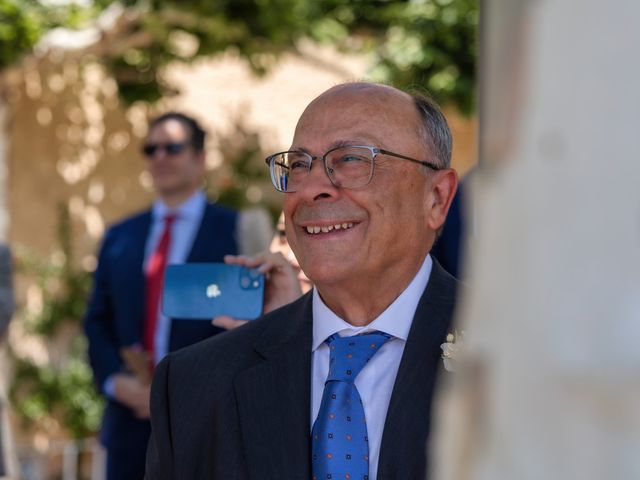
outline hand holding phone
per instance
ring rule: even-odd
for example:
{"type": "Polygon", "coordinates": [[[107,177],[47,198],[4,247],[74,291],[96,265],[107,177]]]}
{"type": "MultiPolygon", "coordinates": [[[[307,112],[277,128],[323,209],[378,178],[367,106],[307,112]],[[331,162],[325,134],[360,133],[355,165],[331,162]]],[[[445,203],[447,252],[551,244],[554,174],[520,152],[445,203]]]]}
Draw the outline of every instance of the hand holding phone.
{"type": "Polygon", "coordinates": [[[249,268],[253,268],[266,275],[263,313],[267,313],[289,303],[293,302],[303,294],[297,272],[293,265],[279,252],[263,252],[252,256],[238,255],[240,256],[227,255],[224,257],[225,263],[229,264],[240,265],[249,268]]]}
{"type": "MultiPolygon", "coordinates": [[[[224,257],[225,263],[245,266],[249,268],[255,268],[265,275],[265,295],[263,313],[267,313],[286,304],[291,303],[301,296],[303,292],[299,278],[298,272],[294,265],[280,252],[263,252],[252,256],[238,255],[240,256],[228,255],[224,257]]],[[[235,319],[227,315],[215,317],[212,321],[213,325],[228,330],[236,328],[244,324],[246,320],[235,319]]]]}

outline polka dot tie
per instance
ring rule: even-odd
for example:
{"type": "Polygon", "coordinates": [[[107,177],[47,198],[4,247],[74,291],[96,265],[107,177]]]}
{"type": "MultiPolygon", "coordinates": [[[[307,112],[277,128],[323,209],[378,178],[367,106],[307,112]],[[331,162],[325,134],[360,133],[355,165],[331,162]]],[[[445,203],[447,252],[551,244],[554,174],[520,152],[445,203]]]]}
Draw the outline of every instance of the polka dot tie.
{"type": "Polygon", "coordinates": [[[357,376],[371,358],[391,336],[380,332],[373,332],[367,334],[348,337],[341,337],[336,334],[329,337],[326,341],[330,349],[330,366],[318,415],[312,430],[312,480],[367,480],[369,473],[369,455],[367,429],[362,401],[354,382],[357,376]]]}

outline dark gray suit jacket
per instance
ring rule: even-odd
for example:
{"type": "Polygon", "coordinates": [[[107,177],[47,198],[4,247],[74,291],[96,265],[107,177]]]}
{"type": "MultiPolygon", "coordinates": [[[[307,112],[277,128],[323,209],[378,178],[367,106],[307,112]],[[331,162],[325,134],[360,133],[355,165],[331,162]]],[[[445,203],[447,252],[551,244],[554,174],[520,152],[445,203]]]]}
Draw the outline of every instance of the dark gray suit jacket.
{"type": "MultiPolygon", "coordinates": [[[[307,294],[296,301],[240,328],[168,355],[157,368],[151,395],[152,433],[147,456],[147,479],[203,479],[302,480],[310,478],[310,396],[312,325],[311,294],[307,294]]],[[[437,372],[441,364],[441,346],[450,328],[457,282],[434,261],[431,276],[417,309],[398,372],[384,427],[378,470],[378,480],[424,480],[426,465],[425,446],[430,426],[431,399],[437,372]]]]}

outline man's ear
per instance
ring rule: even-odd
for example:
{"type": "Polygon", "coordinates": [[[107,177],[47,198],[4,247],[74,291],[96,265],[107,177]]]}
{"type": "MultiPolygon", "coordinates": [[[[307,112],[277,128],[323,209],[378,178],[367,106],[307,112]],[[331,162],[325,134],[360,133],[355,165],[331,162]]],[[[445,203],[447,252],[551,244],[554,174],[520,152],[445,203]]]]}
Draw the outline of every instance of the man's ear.
{"type": "Polygon", "coordinates": [[[427,226],[434,231],[438,231],[444,224],[449,209],[457,189],[458,183],[458,176],[454,169],[445,169],[433,173],[431,181],[431,188],[428,195],[427,202],[428,213],[427,220],[427,226]]]}

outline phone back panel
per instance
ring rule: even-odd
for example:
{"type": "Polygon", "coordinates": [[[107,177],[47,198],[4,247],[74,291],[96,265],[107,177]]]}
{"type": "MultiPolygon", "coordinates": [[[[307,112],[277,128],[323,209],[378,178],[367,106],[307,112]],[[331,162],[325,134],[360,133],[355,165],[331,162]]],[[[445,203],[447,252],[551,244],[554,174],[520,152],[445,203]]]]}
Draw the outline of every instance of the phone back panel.
{"type": "Polygon", "coordinates": [[[264,275],[256,270],[236,265],[229,265],[222,263],[188,263],[168,266],[165,273],[162,301],[162,310],[165,315],[171,318],[199,319],[208,320],[221,315],[226,315],[239,319],[254,319],[261,315],[263,306],[264,288],[264,275]]]}

